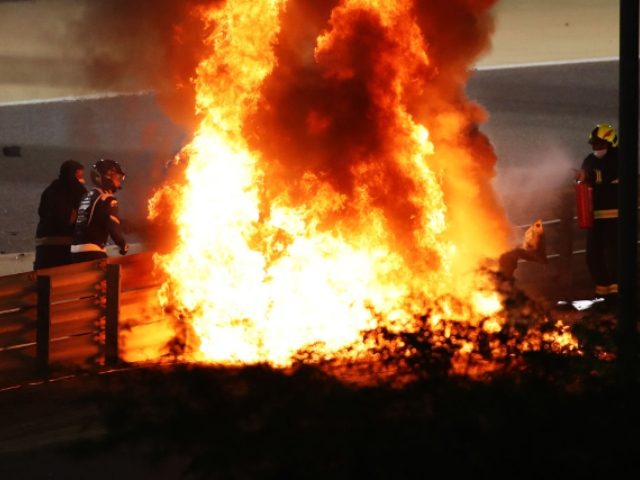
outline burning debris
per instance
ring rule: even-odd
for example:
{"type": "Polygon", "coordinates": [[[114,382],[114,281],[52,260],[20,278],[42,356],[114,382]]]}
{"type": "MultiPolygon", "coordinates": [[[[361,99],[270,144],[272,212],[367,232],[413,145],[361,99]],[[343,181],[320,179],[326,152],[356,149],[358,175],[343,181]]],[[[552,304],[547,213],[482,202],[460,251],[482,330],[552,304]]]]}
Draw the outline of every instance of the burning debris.
{"type": "MultiPolygon", "coordinates": [[[[229,1],[200,3],[192,11],[200,21],[206,55],[197,67],[193,82],[199,123],[192,140],[175,159],[182,180],[165,185],[150,201],[150,218],[175,224],[176,245],[170,252],[156,255],[156,262],[165,279],[159,300],[181,332],[178,351],[187,360],[236,364],[266,362],[278,366],[290,365],[302,351],[316,360],[366,361],[392,336],[401,350],[404,334],[432,335],[449,346],[456,363],[485,347],[485,335],[506,335],[510,330],[505,294],[487,264],[506,249],[509,225],[490,186],[496,160],[488,139],[477,130],[485,114],[463,94],[470,64],[487,46],[492,27],[491,0],[396,1],[354,0],[307,2],[291,0],[229,1]]],[[[536,246],[525,245],[525,253],[544,250],[540,223],[536,246]]],[[[558,339],[566,331],[558,327],[558,339]]]]}

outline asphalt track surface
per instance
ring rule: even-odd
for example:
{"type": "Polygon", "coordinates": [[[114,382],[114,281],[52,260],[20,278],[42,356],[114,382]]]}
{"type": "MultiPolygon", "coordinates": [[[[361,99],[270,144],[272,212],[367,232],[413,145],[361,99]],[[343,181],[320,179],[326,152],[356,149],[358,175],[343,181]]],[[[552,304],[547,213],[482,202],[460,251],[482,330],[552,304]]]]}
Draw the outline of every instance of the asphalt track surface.
{"type": "MultiPolygon", "coordinates": [[[[37,221],[37,206],[41,190],[56,176],[60,162],[72,157],[86,165],[105,155],[125,164],[128,177],[120,198],[124,216],[135,217],[145,210],[146,198],[163,177],[163,166],[188,139],[188,133],[171,121],[150,94],[131,95],[33,103],[28,102],[0,105],[0,147],[19,146],[21,156],[10,156],[0,153],[0,253],[28,252],[33,250],[33,238],[37,221]]],[[[586,141],[589,130],[598,122],[617,123],[618,101],[618,61],[596,61],[596,62],[481,70],[475,71],[467,85],[467,95],[486,109],[489,119],[480,127],[493,144],[498,157],[495,186],[499,196],[504,198],[539,188],[559,186],[569,181],[571,168],[577,168],[589,149],[586,141]]],[[[507,201],[507,215],[518,223],[519,212],[511,212],[507,201]]]]}

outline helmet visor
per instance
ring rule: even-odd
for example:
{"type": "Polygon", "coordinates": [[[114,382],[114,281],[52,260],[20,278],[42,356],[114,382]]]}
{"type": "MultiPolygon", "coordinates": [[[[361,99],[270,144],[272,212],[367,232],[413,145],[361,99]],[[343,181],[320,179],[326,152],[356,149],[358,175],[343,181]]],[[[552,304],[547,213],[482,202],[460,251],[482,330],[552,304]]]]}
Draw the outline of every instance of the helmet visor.
{"type": "Polygon", "coordinates": [[[113,185],[116,189],[120,188],[123,183],[125,179],[125,174],[119,172],[114,169],[110,169],[104,176],[104,179],[109,182],[103,185],[108,188],[108,183],[113,185]]]}

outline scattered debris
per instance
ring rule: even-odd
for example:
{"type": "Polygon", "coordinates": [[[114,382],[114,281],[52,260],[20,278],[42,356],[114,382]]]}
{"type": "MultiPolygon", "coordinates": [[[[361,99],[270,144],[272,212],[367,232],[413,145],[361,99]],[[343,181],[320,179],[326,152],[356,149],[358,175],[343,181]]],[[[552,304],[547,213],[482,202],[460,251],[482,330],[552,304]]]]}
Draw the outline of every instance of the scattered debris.
{"type": "Polygon", "coordinates": [[[593,299],[566,301],[558,301],[556,305],[559,307],[568,307],[570,306],[574,308],[579,311],[586,310],[592,307],[596,304],[605,301],[605,299],[601,297],[597,297],[593,299]]]}

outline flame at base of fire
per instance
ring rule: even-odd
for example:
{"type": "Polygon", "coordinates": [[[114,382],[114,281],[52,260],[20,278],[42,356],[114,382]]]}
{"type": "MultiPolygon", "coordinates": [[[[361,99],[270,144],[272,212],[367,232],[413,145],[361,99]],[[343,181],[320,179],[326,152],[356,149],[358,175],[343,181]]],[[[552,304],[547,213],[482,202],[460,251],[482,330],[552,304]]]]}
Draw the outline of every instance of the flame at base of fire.
{"type": "MultiPolygon", "coordinates": [[[[292,72],[286,65],[278,72],[278,62],[287,56],[280,51],[281,20],[289,3],[285,0],[226,1],[199,8],[210,56],[202,60],[195,73],[196,111],[203,117],[191,143],[179,155],[184,184],[166,186],[150,201],[151,218],[167,198],[178,238],[173,252],[154,257],[166,280],[159,292],[161,306],[172,313],[183,332],[184,354],[191,360],[234,364],[265,362],[281,366],[290,365],[301,350],[312,348],[320,359],[333,357],[366,358],[375,347],[362,334],[381,328],[394,333],[417,333],[423,328],[451,328],[450,319],[489,334],[499,332],[504,322],[501,298],[490,276],[479,268],[490,248],[468,248],[479,240],[451,233],[447,222],[462,215],[449,213],[444,195],[462,189],[484,191],[466,177],[480,169],[473,164],[470,119],[454,110],[465,110],[456,98],[443,99],[437,122],[446,152],[442,158],[414,104],[430,87],[429,80],[436,75],[414,1],[342,0],[329,12],[327,30],[320,33],[300,72],[344,95],[347,105],[324,111],[321,104],[309,104],[304,116],[308,129],[301,134],[318,148],[298,163],[283,149],[270,150],[264,138],[278,121],[258,113],[273,110],[265,85],[277,85],[277,72],[286,78],[292,72]],[[322,144],[345,135],[336,128],[356,119],[366,125],[368,131],[341,142],[339,153],[322,144]],[[458,156],[464,166],[447,168],[458,156]],[[418,320],[428,313],[428,326],[418,320]],[[290,165],[295,173],[281,174],[290,165]],[[444,180],[454,174],[464,178],[444,180]]],[[[487,244],[501,244],[500,234],[476,226],[473,236],[485,234],[487,244]]],[[[474,205],[465,205],[468,216],[474,216],[474,205]]],[[[458,345],[456,349],[466,353],[470,346],[458,345]]],[[[490,149],[485,153],[489,162],[494,158],[490,149]]],[[[280,137],[287,144],[288,132],[280,137]]]]}

